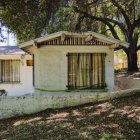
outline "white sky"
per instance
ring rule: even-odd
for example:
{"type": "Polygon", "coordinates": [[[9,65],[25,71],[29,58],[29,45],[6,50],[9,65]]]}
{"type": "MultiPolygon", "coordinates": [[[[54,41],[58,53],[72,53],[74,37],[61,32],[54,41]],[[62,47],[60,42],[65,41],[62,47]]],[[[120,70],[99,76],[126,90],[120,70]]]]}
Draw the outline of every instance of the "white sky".
{"type": "MultiPolygon", "coordinates": [[[[12,46],[17,45],[17,42],[15,37],[13,33],[10,33],[9,35],[9,39],[5,39],[8,37],[7,28],[3,27],[2,28],[2,34],[4,37],[5,38],[3,42],[0,41],[0,46],[5,46],[9,45],[12,46]]],[[[1,40],[1,36],[0,34],[0,38],[1,40]]]]}

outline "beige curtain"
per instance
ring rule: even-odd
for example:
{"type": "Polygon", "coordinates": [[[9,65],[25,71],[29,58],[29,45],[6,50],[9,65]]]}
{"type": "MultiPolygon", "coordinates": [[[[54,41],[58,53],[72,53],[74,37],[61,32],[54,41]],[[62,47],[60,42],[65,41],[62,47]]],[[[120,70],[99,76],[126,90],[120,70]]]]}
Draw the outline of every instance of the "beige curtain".
{"type": "Polygon", "coordinates": [[[68,56],[68,85],[69,89],[89,89],[104,88],[105,86],[105,54],[103,53],[69,53],[68,56]]]}
{"type": "Polygon", "coordinates": [[[20,82],[20,61],[18,60],[1,60],[1,69],[2,67],[1,76],[1,82],[20,82]]]}

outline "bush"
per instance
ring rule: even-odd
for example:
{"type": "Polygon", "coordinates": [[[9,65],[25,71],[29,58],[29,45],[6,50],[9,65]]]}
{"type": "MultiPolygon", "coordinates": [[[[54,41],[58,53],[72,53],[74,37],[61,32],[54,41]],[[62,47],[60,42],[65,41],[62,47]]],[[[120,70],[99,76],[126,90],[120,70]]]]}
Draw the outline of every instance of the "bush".
{"type": "Polygon", "coordinates": [[[127,68],[123,68],[121,69],[115,69],[115,73],[127,72],[127,68]]]}

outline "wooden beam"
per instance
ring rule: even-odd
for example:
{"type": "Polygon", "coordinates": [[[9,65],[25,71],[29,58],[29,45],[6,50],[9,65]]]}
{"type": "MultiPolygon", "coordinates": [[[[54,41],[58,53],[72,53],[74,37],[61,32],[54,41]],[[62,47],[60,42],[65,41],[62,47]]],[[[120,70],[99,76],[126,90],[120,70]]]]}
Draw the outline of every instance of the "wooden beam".
{"type": "Polygon", "coordinates": [[[38,48],[37,43],[36,41],[33,41],[33,47],[38,48]]]}
{"type": "Polygon", "coordinates": [[[91,34],[87,36],[86,35],[85,41],[88,42],[92,40],[93,39],[93,35],[91,34]]]}
{"type": "Polygon", "coordinates": [[[66,36],[63,32],[61,35],[61,42],[62,44],[65,40],[66,36]]]}
{"type": "Polygon", "coordinates": [[[114,49],[119,47],[120,45],[120,43],[114,43],[116,44],[111,44],[109,47],[110,49],[114,49]]]}

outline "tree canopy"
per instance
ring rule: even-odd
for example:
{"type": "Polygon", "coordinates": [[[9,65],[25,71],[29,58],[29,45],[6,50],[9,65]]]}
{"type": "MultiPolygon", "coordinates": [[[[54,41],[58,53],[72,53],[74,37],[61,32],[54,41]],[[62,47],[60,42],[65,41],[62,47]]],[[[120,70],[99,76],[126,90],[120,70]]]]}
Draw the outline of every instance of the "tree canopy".
{"type": "Polygon", "coordinates": [[[5,0],[1,2],[0,3],[0,8],[1,12],[0,13],[0,18],[4,24],[8,27],[14,32],[16,33],[17,37],[20,41],[25,41],[34,38],[38,37],[46,33],[47,28],[50,23],[50,21],[53,22],[53,19],[56,12],[58,8],[62,3],[63,5],[63,1],[59,0],[53,0],[53,2],[49,0],[11,0],[5,0]]]}
{"type": "MultiPolygon", "coordinates": [[[[130,44],[128,49],[124,48],[123,49],[127,55],[128,61],[128,70],[131,71],[136,71],[138,70],[137,65],[137,53],[136,53],[140,48],[139,42],[140,30],[140,1],[138,0],[87,0],[85,1],[83,0],[79,2],[78,0],[73,0],[73,8],[76,13],[79,13],[81,18],[86,19],[88,18],[89,19],[93,21],[97,21],[105,25],[106,27],[106,33],[111,33],[114,38],[121,40],[126,41],[130,44]],[[87,8],[88,10],[85,9],[87,8]]],[[[82,21],[78,22],[81,23],[81,22],[82,21]]]]}
{"type": "Polygon", "coordinates": [[[124,48],[123,49],[127,55],[128,61],[128,71],[138,71],[137,64],[137,56],[136,52],[140,49],[139,41],[140,31],[140,0],[79,0],[51,0],[53,1],[47,0],[33,0],[35,1],[29,0],[6,0],[0,3],[1,10],[0,14],[0,18],[10,29],[16,33],[17,37],[20,41],[24,41],[32,39],[37,37],[42,36],[47,33],[55,32],[60,30],[81,31],[89,31],[89,30],[102,33],[111,35],[115,38],[123,41],[127,41],[130,45],[128,49],[124,48]]]}

